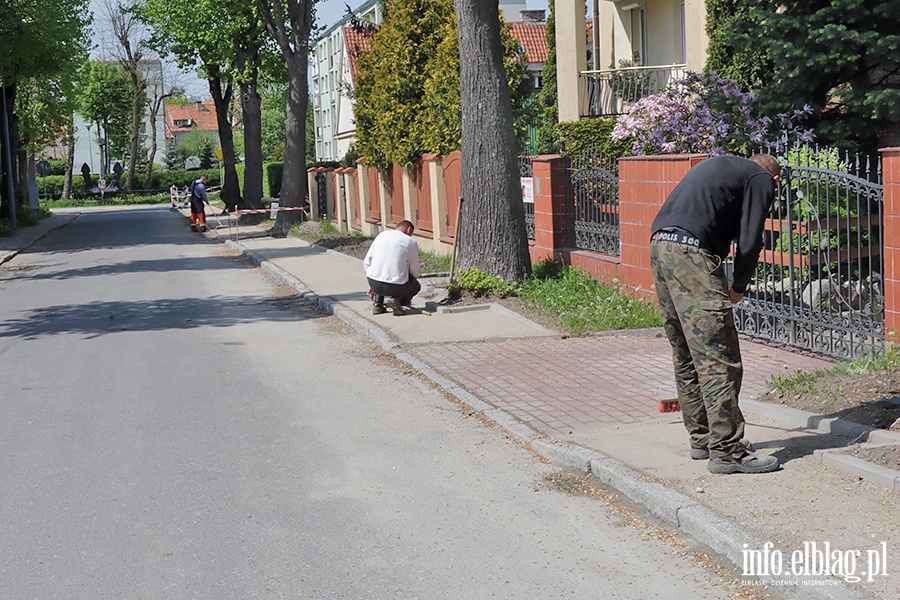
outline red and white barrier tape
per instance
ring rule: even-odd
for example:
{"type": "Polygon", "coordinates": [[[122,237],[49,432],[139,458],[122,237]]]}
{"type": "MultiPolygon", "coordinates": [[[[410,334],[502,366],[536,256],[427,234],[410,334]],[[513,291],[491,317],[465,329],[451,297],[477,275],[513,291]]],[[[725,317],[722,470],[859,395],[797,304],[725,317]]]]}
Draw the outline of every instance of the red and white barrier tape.
{"type": "Polygon", "coordinates": [[[244,214],[260,214],[269,213],[275,211],[306,211],[307,209],[303,207],[276,207],[278,208],[260,209],[241,209],[236,211],[232,211],[233,213],[244,214]]]}

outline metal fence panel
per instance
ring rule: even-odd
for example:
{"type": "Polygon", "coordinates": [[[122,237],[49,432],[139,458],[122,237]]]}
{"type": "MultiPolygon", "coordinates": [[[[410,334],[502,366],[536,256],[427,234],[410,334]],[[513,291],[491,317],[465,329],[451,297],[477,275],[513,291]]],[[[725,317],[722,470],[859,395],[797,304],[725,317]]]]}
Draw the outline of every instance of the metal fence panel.
{"type": "Polygon", "coordinates": [[[620,255],[618,160],[593,148],[572,159],[571,184],[571,194],[574,204],[574,219],[566,225],[567,242],[579,249],[590,250],[616,256],[620,255]]]}
{"type": "Polygon", "coordinates": [[[882,279],[882,216],[883,187],[880,183],[880,165],[877,161],[865,162],[847,157],[840,159],[836,152],[807,149],[793,152],[792,165],[784,168],[776,200],[773,205],[755,278],[743,300],[734,309],[737,330],[745,334],[833,357],[855,359],[881,353],[884,348],[884,301],[882,279]]]}

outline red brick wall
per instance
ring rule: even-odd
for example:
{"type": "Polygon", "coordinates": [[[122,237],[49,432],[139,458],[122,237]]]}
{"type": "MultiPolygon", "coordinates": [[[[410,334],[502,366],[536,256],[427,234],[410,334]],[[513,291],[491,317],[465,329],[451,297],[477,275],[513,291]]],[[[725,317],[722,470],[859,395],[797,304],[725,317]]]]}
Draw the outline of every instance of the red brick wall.
{"type": "Polygon", "coordinates": [[[553,258],[580,268],[599,280],[623,286],[639,297],[655,299],[649,265],[649,250],[650,226],[661,205],[670,192],[691,167],[704,159],[707,155],[672,155],[668,156],[630,157],[619,161],[620,196],[619,211],[620,220],[621,252],[619,257],[564,247],[563,224],[572,217],[571,190],[566,189],[566,171],[570,166],[567,160],[558,156],[542,156],[534,158],[533,169],[535,181],[535,239],[530,248],[532,260],[553,258]]]}
{"type": "Polygon", "coordinates": [[[888,148],[882,150],[883,164],[884,201],[883,206],[883,241],[884,245],[883,266],[883,279],[885,303],[885,321],[886,339],[891,342],[900,342],[900,148],[888,148]]]}
{"type": "Polygon", "coordinates": [[[707,155],[669,155],[665,156],[631,157],[619,160],[619,203],[621,250],[621,275],[619,283],[634,290],[640,297],[655,298],[649,264],[649,242],[652,222],[667,196],[692,166],[705,159],[707,155]]]}

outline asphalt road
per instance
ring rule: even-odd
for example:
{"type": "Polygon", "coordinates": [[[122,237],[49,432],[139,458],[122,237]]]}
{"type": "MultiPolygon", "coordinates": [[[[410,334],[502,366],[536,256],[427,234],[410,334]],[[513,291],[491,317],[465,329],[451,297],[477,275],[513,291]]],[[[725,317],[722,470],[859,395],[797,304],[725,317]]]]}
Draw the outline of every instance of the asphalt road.
{"type": "Polygon", "coordinates": [[[613,501],[573,492],[579,481],[542,462],[491,427],[472,418],[426,382],[400,368],[333,318],[312,309],[220,245],[190,232],[182,216],[158,207],[89,211],[0,268],[0,599],[174,598],[475,598],[729,598],[737,590],[727,582],[735,574],[698,564],[690,548],[672,540],[613,501]]]}

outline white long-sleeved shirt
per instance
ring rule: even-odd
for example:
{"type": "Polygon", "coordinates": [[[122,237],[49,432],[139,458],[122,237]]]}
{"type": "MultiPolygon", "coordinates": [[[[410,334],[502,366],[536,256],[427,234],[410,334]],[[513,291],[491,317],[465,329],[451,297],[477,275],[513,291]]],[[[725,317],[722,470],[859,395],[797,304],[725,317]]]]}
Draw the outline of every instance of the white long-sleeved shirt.
{"type": "Polygon", "coordinates": [[[387,230],[380,233],[372,243],[363,261],[366,276],[372,280],[394,284],[403,284],[407,282],[410,276],[418,278],[420,267],[418,245],[414,238],[398,230],[387,230]]]}

